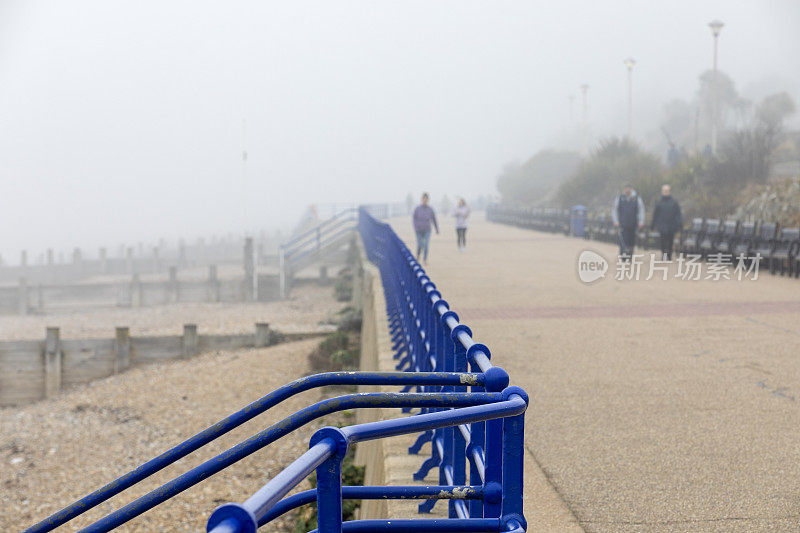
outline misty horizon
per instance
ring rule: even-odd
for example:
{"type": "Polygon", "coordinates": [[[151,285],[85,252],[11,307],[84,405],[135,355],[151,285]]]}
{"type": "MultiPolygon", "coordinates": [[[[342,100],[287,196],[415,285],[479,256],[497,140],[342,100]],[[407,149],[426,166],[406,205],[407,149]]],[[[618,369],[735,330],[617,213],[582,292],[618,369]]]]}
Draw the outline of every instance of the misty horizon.
{"type": "MultiPolygon", "coordinates": [[[[1,211],[6,236],[0,250],[5,263],[17,264],[20,250],[27,249],[29,264],[48,248],[66,251],[79,246],[89,258],[103,245],[113,254],[119,245],[237,233],[292,228],[308,204],[399,202],[428,190],[436,207],[441,197],[496,195],[496,178],[507,163],[526,160],[540,149],[574,149],[575,129],[582,113],[579,85],[588,84],[588,128],[592,144],[607,136],[625,136],[627,125],[627,73],[622,59],[633,56],[633,138],[648,149],[655,149],[664,105],[675,98],[692,99],[699,75],[711,68],[713,42],[707,23],[716,18],[726,23],[719,40],[719,69],[734,80],[740,95],[754,101],[783,90],[800,102],[800,75],[791,59],[800,46],[795,26],[800,19],[800,6],[792,2],[752,2],[740,6],[717,0],[699,5],[690,2],[638,5],[626,2],[567,2],[547,7],[522,2],[288,3],[124,3],[91,1],[73,3],[4,1],[0,6],[0,166],[5,191],[1,211]]],[[[787,126],[797,130],[800,120],[796,113],[787,126]]]]}

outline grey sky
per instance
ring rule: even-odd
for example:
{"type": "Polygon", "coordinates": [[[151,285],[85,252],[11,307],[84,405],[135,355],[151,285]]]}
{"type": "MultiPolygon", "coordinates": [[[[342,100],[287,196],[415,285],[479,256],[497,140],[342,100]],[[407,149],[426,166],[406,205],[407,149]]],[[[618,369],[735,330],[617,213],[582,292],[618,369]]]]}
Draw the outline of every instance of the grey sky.
{"type": "Polygon", "coordinates": [[[0,252],[14,263],[22,246],[36,253],[49,246],[65,248],[199,235],[293,223],[309,202],[403,201],[407,192],[473,196],[494,191],[494,179],[503,164],[562,142],[569,127],[568,95],[579,96],[578,84],[588,82],[592,136],[624,133],[626,121],[625,57],[634,56],[635,137],[655,129],[664,102],[675,97],[690,98],[700,72],[711,66],[712,41],[707,21],[723,19],[719,64],[749,98],[787,89],[799,102],[800,3],[795,1],[545,2],[380,2],[18,1],[0,0],[0,219],[4,228],[0,252]],[[247,179],[241,177],[242,118],[247,119],[247,179]]]}

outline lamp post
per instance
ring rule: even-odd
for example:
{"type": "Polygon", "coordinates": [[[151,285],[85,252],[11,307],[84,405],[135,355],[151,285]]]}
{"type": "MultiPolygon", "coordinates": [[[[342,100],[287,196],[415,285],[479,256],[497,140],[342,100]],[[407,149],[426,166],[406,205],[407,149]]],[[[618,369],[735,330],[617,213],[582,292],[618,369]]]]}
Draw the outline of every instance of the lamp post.
{"type": "Polygon", "coordinates": [[[718,83],[717,64],[718,42],[718,37],[724,24],[718,20],[714,20],[708,24],[712,31],[714,42],[713,69],[712,88],[712,114],[711,137],[711,147],[712,153],[716,153],[717,143],[718,102],[718,83]]]}
{"type": "Polygon", "coordinates": [[[636,62],[634,59],[629,57],[630,58],[625,59],[624,63],[627,68],[628,74],[628,132],[627,136],[629,140],[632,139],[632,72],[636,62]]]}
{"type": "Polygon", "coordinates": [[[583,107],[582,128],[582,150],[584,155],[588,154],[588,107],[587,94],[589,85],[584,83],[580,87],[582,94],[583,107]]]}

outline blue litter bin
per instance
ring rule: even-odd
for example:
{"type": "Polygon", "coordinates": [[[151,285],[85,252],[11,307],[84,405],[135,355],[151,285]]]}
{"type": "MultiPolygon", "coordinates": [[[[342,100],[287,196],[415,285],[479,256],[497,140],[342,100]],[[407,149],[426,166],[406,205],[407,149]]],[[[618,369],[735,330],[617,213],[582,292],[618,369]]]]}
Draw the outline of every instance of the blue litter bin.
{"type": "Polygon", "coordinates": [[[570,226],[572,235],[578,237],[585,237],[585,228],[587,220],[587,208],[583,205],[574,205],[571,210],[571,221],[570,226]]]}

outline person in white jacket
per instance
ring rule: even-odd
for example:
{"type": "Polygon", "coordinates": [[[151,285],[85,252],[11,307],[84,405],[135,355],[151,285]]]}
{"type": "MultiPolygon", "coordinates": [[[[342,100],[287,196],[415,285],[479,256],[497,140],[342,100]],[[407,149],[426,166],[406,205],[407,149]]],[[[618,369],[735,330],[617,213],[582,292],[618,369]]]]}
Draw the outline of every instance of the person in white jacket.
{"type": "Polygon", "coordinates": [[[457,207],[453,210],[453,215],[455,218],[455,224],[457,236],[457,242],[459,251],[463,251],[466,245],[466,231],[468,226],[467,219],[471,212],[464,199],[460,197],[457,207]]]}

